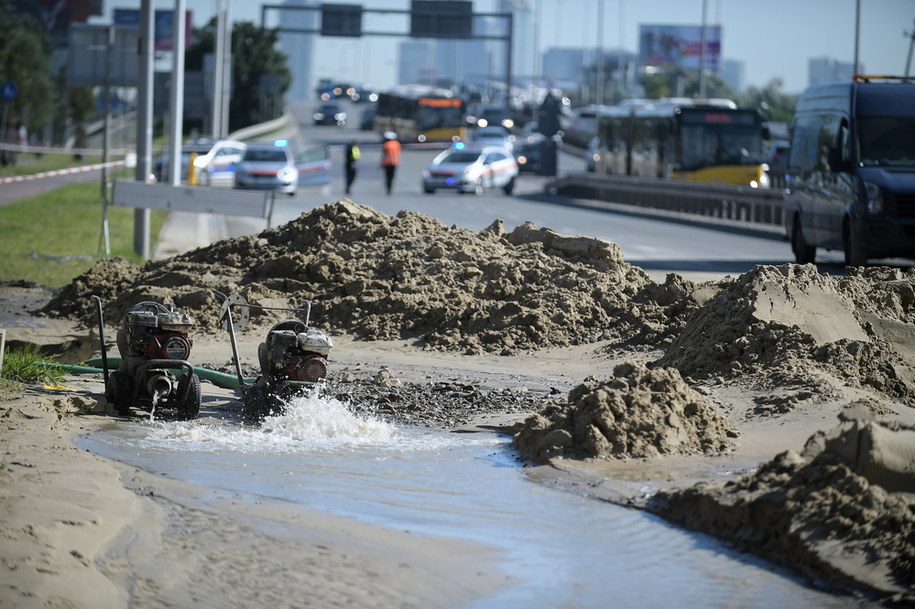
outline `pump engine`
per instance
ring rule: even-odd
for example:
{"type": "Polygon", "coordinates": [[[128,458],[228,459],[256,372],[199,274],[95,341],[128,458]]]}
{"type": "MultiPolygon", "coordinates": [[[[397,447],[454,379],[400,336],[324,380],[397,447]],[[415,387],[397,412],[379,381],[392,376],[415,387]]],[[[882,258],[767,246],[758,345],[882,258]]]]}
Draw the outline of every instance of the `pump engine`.
{"type": "Polygon", "coordinates": [[[282,413],[285,402],[304,387],[312,386],[326,378],[328,369],[327,357],[333,345],[330,337],[316,329],[309,329],[302,321],[290,319],[275,324],[268,332],[264,342],[260,343],[257,352],[262,375],[245,393],[243,414],[246,422],[256,423],[268,415],[282,413]]]}
{"type": "Polygon", "coordinates": [[[107,392],[119,414],[128,414],[131,407],[155,409],[159,406],[176,409],[178,418],[184,420],[195,418],[199,411],[201,394],[199,378],[188,361],[193,341],[187,334],[194,323],[189,315],[157,302],[145,301],[137,304],[127,312],[117,336],[117,346],[122,359],[120,367],[114,372],[107,392]],[[171,370],[184,369],[184,374],[179,378],[171,370]]]}

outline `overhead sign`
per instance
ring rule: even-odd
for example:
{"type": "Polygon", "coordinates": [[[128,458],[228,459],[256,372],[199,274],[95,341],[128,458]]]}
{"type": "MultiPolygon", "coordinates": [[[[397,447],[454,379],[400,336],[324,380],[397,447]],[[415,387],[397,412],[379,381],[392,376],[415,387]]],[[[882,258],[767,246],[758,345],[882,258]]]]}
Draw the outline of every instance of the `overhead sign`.
{"type": "Polygon", "coordinates": [[[361,5],[335,4],[326,4],[321,4],[321,35],[326,36],[361,37],[362,33],[362,18],[363,10],[361,5]]]}
{"type": "Polygon", "coordinates": [[[410,36],[418,38],[471,38],[473,17],[472,2],[463,0],[413,0],[411,7],[411,27],[410,36]]]}
{"type": "Polygon", "coordinates": [[[94,86],[107,84],[111,86],[136,87],[138,80],[138,62],[137,55],[139,32],[138,27],[79,24],[73,23],[70,27],[70,38],[68,58],[68,84],[78,86],[94,86]],[[113,30],[113,41],[109,43],[110,30],[113,30]]]}
{"type": "MultiPolygon", "coordinates": [[[[685,69],[699,69],[702,52],[703,26],[667,25],[649,25],[641,24],[640,29],[640,38],[639,53],[642,64],[650,66],[678,66],[685,69]]],[[[716,25],[705,27],[705,48],[704,65],[705,69],[716,69],[719,64],[721,49],[721,27],[716,25]]]]}

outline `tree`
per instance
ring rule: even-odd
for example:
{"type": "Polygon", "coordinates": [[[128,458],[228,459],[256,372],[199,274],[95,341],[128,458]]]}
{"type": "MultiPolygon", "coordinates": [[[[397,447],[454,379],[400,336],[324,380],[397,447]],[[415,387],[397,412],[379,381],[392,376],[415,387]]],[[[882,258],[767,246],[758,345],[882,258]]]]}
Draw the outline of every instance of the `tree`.
{"type": "MultiPolygon", "coordinates": [[[[654,74],[644,74],[638,79],[645,92],[645,98],[656,99],[666,97],[698,97],[700,89],[699,70],[688,70],[678,67],[663,69],[654,74]]],[[[730,86],[717,76],[710,74],[706,74],[706,93],[705,97],[735,99],[738,95],[730,86]]]]}
{"type": "Polygon", "coordinates": [[[790,123],[793,119],[797,103],[797,96],[782,92],[783,82],[781,78],[774,78],[761,88],[751,87],[740,98],[739,102],[742,107],[759,109],[767,120],[779,122],[790,123]]]}
{"type": "Polygon", "coordinates": [[[54,96],[50,73],[50,42],[47,32],[31,15],[14,13],[6,2],[0,2],[0,78],[0,83],[12,83],[16,88],[16,97],[9,101],[3,101],[3,116],[8,123],[0,126],[0,134],[10,128],[16,128],[20,123],[31,131],[40,131],[52,116],[54,96]]]}
{"type": "MultiPolygon", "coordinates": [[[[282,100],[291,83],[292,77],[288,68],[285,55],[277,50],[278,31],[257,26],[250,22],[235,22],[233,26],[231,50],[232,54],[232,86],[229,113],[229,129],[233,130],[275,118],[283,112],[282,100]]],[[[187,50],[185,65],[187,70],[201,70],[203,66],[203,57],[215,50],[216,21],[215,16],[205,27],[195,32],[195,43],[187,50]]]]}
{"type": "Polygon", "coordinates": [[[276,100],[282,100],[291,83],[292,78],[284,55],[277,50],[278,30],[259,27],[250,22],[239,22],[234,24],[232,39],[233,69],[233,90],[230,105],[229,115],[230,129],[236,129],[277,117],[283,112],[282,104],[276,100]],[[265,83],[270,82],[272,76],[278,80],[269,93],[273,98],[273,104],[262,104],[266,94],[265,83]]]}

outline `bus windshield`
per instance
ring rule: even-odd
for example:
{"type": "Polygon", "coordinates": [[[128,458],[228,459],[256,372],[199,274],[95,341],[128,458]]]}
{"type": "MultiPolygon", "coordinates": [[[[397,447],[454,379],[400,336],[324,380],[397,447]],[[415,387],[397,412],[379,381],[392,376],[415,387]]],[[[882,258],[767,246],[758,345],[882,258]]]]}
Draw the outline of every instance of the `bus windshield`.
{"type": "Polygon", "coordinates": [[[463,111],[461,106],[431,106],[421,105],[417,108],[416,119],[417,127],[421,130],[425,130],[452,127],[462,125],[463,119],[463,111]]]}
{"type": "Polygon", "coordinates": [[[688,171],[709,167],[727,165],[756,165],[765,161],[759,128],[729,125],[716,126],[691,124],[681,126],[683,146],[681,164],[682,169],[688,171]]]}
{"type": "Polygon", "coordinates": [[[909,116],[881,116],[879,117],[858,117],[857,122],[857,128],[860,166],[882,166],[911,167],[915,166],[915,117],[909,116]]]}

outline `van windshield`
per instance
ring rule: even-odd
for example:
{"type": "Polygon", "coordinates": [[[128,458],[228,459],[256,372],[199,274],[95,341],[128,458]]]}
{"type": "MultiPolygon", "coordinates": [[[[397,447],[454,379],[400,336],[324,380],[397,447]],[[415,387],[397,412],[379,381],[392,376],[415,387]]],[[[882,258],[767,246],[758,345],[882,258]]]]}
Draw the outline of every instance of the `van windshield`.
{"type": "Polygon", "coordinates": [[[882,166],[915,167],[915,117],[911,116],[890,117],[883,116],[879,117],[858,117],[858,135],[859,157],[861,166],[882,166]]]}

